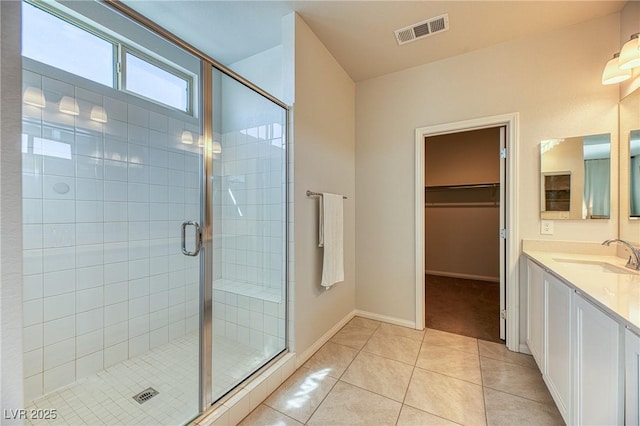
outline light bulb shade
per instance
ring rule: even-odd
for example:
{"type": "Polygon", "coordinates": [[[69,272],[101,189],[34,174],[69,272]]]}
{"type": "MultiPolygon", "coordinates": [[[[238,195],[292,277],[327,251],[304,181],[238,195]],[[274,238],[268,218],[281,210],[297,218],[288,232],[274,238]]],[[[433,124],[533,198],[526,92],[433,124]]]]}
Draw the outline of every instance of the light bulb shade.
{"type": "Polygon", "coordinates": [[[93,106],[91,110],[90,115],[91,120],[102,123],[106,123],[108,121],[108,117],[106,112],[104,108],[100,106],[93,106]]]}
{"type": "Polygon", "coordinates": [[[45,96],[41,89],[32,86],[28,86],[25,91],[23,97],[23,102],[28,105],[34,106],[40,108],[45,108],[46,104],[45,96]]]}
{"type": "Polygon", "coordinates": [[[59,104],[59,111],[68,114],[76,116],[80,115],[79,114],[79,107],[77,101],[73,98],[69,96],[63,96],[59,104]]]}
{"type": "Polygon", "coordinates": [[[640,66],[640,39],[638,34],[633,34],[631,38],[623,47],[620,53],[619,61],[619,65],[620,69],[626,70],[630,70],[632,68],[640,66]]]}
{"type": "Polygon", "coordinates": [[[213,142],[212,143],[212,153],[216,154],[220,154],[222,152],[222,148],[220,142],[215,141],[213,142]]]}
{"type": "Polygon", "coordinates": [[[631,70],[621,70],[618,65],[618,54],[615,54],[613,58],[607,62],[602,75],[602,84],[606,85],[619,83],[628,79],[631,77],[631,70]]]}
{"type": "Polygon", "coordinates": [[[181,142],[184,144],[190,145],[193,144],[193,136],[191,132],[185,130],[185,131],[182,132],[181,138],[181,142]]]}

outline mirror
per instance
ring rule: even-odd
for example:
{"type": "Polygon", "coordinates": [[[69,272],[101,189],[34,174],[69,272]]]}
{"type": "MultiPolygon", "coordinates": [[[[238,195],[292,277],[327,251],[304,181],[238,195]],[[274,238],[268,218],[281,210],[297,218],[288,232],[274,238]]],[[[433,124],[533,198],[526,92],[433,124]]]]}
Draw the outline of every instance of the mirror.
{"type": "Polygon", "coordinates": [[[541,219],[608,219],[610,215],[610,165],[611,149],[610,134],[600,134],[560,139],[544,140],[541,144],[541,210],[541,219]]]}
{"type": "Polygon", "coordinates": [[[620,130],[619,128],[620,142],[620,201],[619,234],[620,238],[640,245],[640,88],[636,90],[621,100],[619,106],[620,130]]]}

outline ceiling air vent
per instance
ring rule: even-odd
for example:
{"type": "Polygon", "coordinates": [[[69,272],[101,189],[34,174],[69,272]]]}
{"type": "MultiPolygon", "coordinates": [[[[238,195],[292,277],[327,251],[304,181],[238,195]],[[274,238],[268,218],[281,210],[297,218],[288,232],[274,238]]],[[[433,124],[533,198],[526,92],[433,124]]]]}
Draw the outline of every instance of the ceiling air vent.
{"type": "Polygon", "coordinates": [[[394,31],[398,44],[400,45],[414,41],[449,29],[448,13],[423,21],[401,29],[394,31]]]}

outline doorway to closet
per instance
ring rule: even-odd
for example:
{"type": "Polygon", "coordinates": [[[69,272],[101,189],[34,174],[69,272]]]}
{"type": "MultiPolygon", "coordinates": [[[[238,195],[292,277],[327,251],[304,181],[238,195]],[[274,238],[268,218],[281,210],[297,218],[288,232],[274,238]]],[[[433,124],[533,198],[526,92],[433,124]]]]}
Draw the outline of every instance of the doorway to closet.
{"type": "Polygon", "coordinates": [[[424,199],[425,235],[424,239],[425,267],[425,323],[426,327],[486,340],[500,342],[504,337],[504,327],[501,328],[501,301],[504,297],[504,288],[501,284],[501,270],[504,266],[504,235],[500,232],[504,227],[504,160],[501,155],[505,144],[505,126],[499,126],[424,137],[424,162],[425,178],[424,199]]]}

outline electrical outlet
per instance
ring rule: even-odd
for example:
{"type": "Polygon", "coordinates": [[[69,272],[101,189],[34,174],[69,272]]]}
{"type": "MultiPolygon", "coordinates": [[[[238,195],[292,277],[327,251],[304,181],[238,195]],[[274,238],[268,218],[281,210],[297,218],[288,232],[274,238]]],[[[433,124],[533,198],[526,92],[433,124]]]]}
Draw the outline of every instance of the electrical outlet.
{"type": "Polygon", "coordinates": [[[552,235],[554,232],[553,221],[551,220],[542,220],[541,223],[540,234],[547,235],[552,235]]]}

